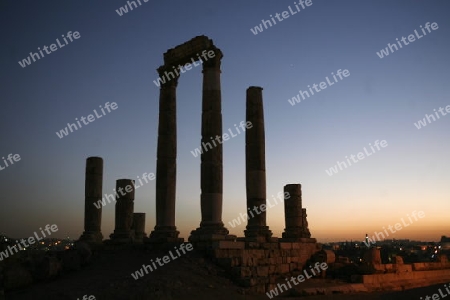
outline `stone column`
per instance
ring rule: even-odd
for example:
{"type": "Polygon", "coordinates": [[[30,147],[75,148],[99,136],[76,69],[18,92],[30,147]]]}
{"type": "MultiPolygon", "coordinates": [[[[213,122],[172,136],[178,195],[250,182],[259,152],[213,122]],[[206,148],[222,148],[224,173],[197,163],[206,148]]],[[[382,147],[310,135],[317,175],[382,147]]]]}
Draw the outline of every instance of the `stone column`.
{"type": "Polygon", "coordinates": [[[302,208],[302,237],[305,238],[310,238],[311,236],[308,225],[307,217],[306,208],[302,208]]]}
{"type": "Polygon", "coordinates": [[[85,179],[85,204],[84,227],[84,231],[80,239],[81,240],[89,243],[93,243],[97,244],[102,242],[103,236],[101,232],[102,205],[98,208],[93,204],[102,199],[103,164],[103,159],[99,157],[89,157],[86,162],[85,179]]]}
{"type": "Polygon", "coordinates": [[[134,231],[135,239],[134,241],[141,244],[146,236],[145,229],[145,213],[134,213],[133,215],[133,219],[132,230],[134,231]]]}
{"type": "Polygon", "coordinates": [[[167,81],[160,87],[158,137],[157,156],[156,185],[156,225],[151,233],[150,237],[152,241],[171,241],[178,238],[179,233],[175,225],[175,207],[176,185],[176,168],[177,146],[176,109],[176,89],[179,75],[170,67],[163,66],[158,69],[160,77],[166,76],[167,81]]]}
{"type": "Polygon", "coordinates": [[[372,266],[381,264],[382,262],[380,249],[377,248],[377,247],[373,247],[364,253],[363,258],[364,262],[367,263],[372,266]]]}
{"type": "Polygon", "coordinates": [[[222,134],[221,89],[220,78],[221,71],[220,66],[223,55],[220,49],[214,47],[215,57],[203,62],[202,124],[201,131],[202,136],[201,143],[203,150],[201,157],[201,220],[200,227],[191,232],[191,237],[188,239],[192,241],[201,240],[219,240],[224,239],[229,232],[224,226],[222,219],[223,166],[222,141],[215,140],[218,136],[221,140],[222,134]]]}
{"type": "Polygon", "coordinates": [[[114,233],[110,235],[111,240],[118,242],[125,243],[132,242],[134,238],[134,235],[132,231],[133,215],[134,205],[135,191],[134,184],[134,180],[128,179],[120,179],[116,181],[116,193],[120,196],[118,196],[115,207],[115,228],[114,233]]]}
{"type": "Polygon", "coordinates": [[[289,184],[284,187],[284,192],[286,196],[286,191],[289,196],[284,198],[285,210],[285,222],[286,226],[285,231],[282,235],[283,239],[292,239],[294,240],[304,238],[309,238],[307,231],[309,234],[309,229],[303,227],[307,226],[306,215],[306,209],[303,210],[302,205],[302,199],[301,184],[289,184]]]}
{"type": "Polygon", "coordinates": [[[248,224],[245,231],[245,237],[248,239],[256,239],[269,240],[272,235],[272,233],[266,225],[266,178],[265,155],[265,139],[264,116],[262,93],[262,87],[250,87],[247,89],[246,110],[246,125],[248,125],[246,132],[246,183],[248,224]]]}

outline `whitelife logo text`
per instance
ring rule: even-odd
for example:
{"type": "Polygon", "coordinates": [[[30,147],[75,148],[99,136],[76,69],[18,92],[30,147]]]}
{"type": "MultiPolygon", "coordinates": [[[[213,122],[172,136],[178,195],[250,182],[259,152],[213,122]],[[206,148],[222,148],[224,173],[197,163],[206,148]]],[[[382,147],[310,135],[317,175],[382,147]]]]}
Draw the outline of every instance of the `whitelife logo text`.
{"type": "Polygon", "coordinates": [[[31,58],[35,63],[37,58],[37,60],[39,60],[45,56],[43,52],[44,50],[46,54],[50,54],[65,46],[69,44],[70,43],[66,40],[69,39],[71,43],[75,39],[79,39],[81,36],[79,32],[77,31],[73,32],[69,31],[66,36],[62,35],[65,44],[61,44],[61,43],[58,38],[56,39],[57,45],[55,44],[51,44],[48,48],[45,44],[42,50],[39,46],[38,48],[38,52],[40,53],[36,53],[30,52],[29,56],[21,61],[18,62],[21,67],[24,68],[32,63],[31,58]],[[56,46],[58,45],[59,47],[56,46]]]}
{"type": "Polygon", "coordinates": [[[96,109],[93,110],[94,114],[90,114],[86,117],[82,116],[79,121],[78,118],[75,118],[76,122],[77,122],[78,126],[74,123],[67,123],[67,127],[66,127],[58,132],[56,132],[56,135],[61,139],[66,136],[73,132],[75,130],[77,130],[82,127],[80,121],[82,121],[84,125],[88,125],[88,124],[93,122],[96,120],[95,116],[98,119],[106,115],[104,108],[110,113],[112,108],[112,110],[117,110],[118,106],[116,102],[111,102],[113,103],[105,102],[105,107],[99,106],[103,114],[104,115],[99,115],[96,109]]]}

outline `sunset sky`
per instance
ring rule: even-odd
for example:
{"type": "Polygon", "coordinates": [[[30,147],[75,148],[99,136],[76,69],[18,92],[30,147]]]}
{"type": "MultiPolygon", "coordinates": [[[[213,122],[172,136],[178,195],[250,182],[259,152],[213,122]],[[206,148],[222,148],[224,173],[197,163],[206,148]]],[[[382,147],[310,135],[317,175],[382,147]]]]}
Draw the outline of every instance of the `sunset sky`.
{"type": "MultiPolygon", "coordinates": [[[[84,207],[84,174],[87,156],[101,156],[104,160],[103,193],[112,193],[117,178],[135,179],[145,173],[156,173],[156,159],[159,89],[153,82],[158,76],[156,69],[162,64],[164,52],[199,35],[207,35],[223,53],[221,82],[224,133],[245,119],[245,97],[248,86],[262,86],[265,112],[267,196],[276,195],[286,184],[301,183],[311,234],[321,242],[344,240],[363,240],[364,236],[404,220],[414,211],[423,211],[426,216],[388,237],[438,241],[442,235],[450,235],[450,159],[450,116],[442,115],[419,130],[414,124],[441,107],[450,106],[449,61],[450,45],[450,1],[364,1],[356,0],[334,1],[313,0],[312,5],[255,35],[250,29],[278,13],[295,9],[294,1],[170,1],[148,1],[121,16],[116,12],[127,1],[7,1],[0,1],[0,78],[1,82],[0,157],[19,154],[22,159],[0,171],[0,232],[13,237],[27,237],[46,224],[58,224],[57,237],[78,238],[83,231],[84,207]],[[82,116],[86,117],[107,102],[116,102],[118,108],[60,139],[56,133],[82,116]],[[80,37],[23,68],[17,63],[70,32],[79,31],[80,37]],[[302,90],[331,78],[339,69],[348,71],[350,75],[293,106],[288,101],[302,90]],[[386,140],[387,146],[331,176],[326,171],[350,157],[370,148],[377,141],[386,140]],[[423,36],[382,58],[376,54],[381,50],[416,31],[423,36]],[[439,28],[424,35],[421,29],[428,22],[436,22],[439,28]]],[[[177,91],[178,148],[176,226],[185,239],[200,223],[200,159],[189,152],[200,146],[202,75],[200,66],[181,75],[177,91]]],[[[232,234],[243,236],[245,224],[233,229],[228,223],[246,211],[245,176],[245,135],[240,134],[223,143],[224,170],[223,221],[232,234]]],[[[155,180],[136,190],[135,212],[146,212],[146,232],[150,234],[155,224],[155,180]]],[[[284,226],[284,207],[281,203],[267,211],[267,222],[275,236],[281,237],[284,226]]],[[[114,204],[109,204],[103,208],[102,233],[107,239],[114,229],[114,204]]]]}

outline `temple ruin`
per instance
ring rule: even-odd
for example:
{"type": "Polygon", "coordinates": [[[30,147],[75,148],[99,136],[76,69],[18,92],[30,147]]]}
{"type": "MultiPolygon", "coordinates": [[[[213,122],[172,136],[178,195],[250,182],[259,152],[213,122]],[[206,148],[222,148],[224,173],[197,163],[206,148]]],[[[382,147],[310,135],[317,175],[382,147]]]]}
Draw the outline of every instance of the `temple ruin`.
{"type": "MultiPolygon", "coordinates": [[[[263,292],[272,288],[276,280],[280,275],[304,268],[307,261],[321,249],[315,239],[311,238],[306,219],[306,209],[302,207],[301,184],[289,184],[284,187],[285,195],[284,199],[286,228],[281,238],[272,237],[272,233],[266,222],[266,183],[265,136],[262,87],[252,86],[247,89],[246,98],[246,121],[253,125],[245,131],[246,183],[246,202],[248,211],[258,206],[261,212],[249,218],[243,238],[231,235],[222,221],[223,189],[223,154],[221,142],[210,150],[201,152],[201,188],[200,203],[201,215],[200,226],[191,232],[189,240],[197,250],[201,251],[233,274],[239,284],[263,292]]],[[[176,108],[176,90],[181,68],[189,63],[202,60],[203,75],[201,143],[207,143],[217,136],[222,136],[222,120],[220,70],[223,54],[207,36],[198,36],[187,42],[169,50],[164,55],[164,64],[157,69],[160,77],[164,76],[168,79],[160,85],[156,183],[156,224],[148,238],[145,233],[145,213],[134,213],[134,180],[122,179],[116,181],[116,190],[126,190],[126,194],[117,196],[115,219],[115,229],[106,244],[143,244],[150,247],[184,242],[175,224],[177,135],[176,108]],[[199,55],[206,52],[214,55],[204,62],[199,55]]],[[[103,159],[91,156],[87,159],[86,172],[85,231],[80,239],[92,244],[100,244],[103,237],[100,230],[102,208],[98,209],[92,204],[102,198],[102,183],[103,159]]]]}
{"type": "MultiPolygon", "coordinates": [[[[246,123],[252,124],[245,132],[245,160],[247,224],[243,237],[230,235],[222,220],[223,190],[223,161],[222,142],[201,153],[201,186],[200,205],[201,215],[200,226],[192,231],[188,239],[194,248],[225,269],[236,283],[253,291],[264,293],[273,289],[279,279],[288,274],[301,273],[314,261],[334,263],[335,254],[320,247],[309,231],[306,211],[302,203],[302,186],[298,184],[288,184],[284,186],[285,228],[281,238],[273,237],[266,220],[267,199],[266,192],[265,132],[262,87],[252,86],[246,90],[246,123]],[[257,215],[249,212],[256,207],[261,210],[257,215]]],[[[116,181],[115,229],[109,240],[103,241],[101,230],[102,207],[97,208],[94,204],[102,198],[103,160],[99,157],[89,157],[86,162],[84,231],[79,240],[96,247],[136,247],[165,249],[184,243],[175,224],[176,190],[177,125],[176,120],[176,89],[182,66],[202,60],[203,85],[202,100],[201,144],[207,143],[217,136],[222,136],[221,87],[220,81],[222,53],[207,36],[198,36],[187,42],[169,50],[164,55],[164,64],[157,69],[160,77],[167,77],[160,85],[156,183],[156,224],[148,238],[145,232],[145,213],[134,212],[135,185],[132,179],[120,179],[116,181]],[[203,61],[200,54],[209,53],[211,58],[203,61]]],[[[367,291],[388,288],[424,286],[426,282],[441,283],[448,277],[450,265],[446,258],[440,258],[440,262],[405,264],[399,256],[393,264],[381,264],[379,249],[373,248],[366,253],[365,262],[361,269],[366,275],[353,276],[367,291]]],[[[319,276],[326,277],[324,271],[319,276]]]]}
{"type": "MultiPolygon", "coordinates": [[[[149,238],[158,241],[177,241],[179,233],[176,229],[175,222],[176,168],[177,144],[176,101],[176,89],[180,73],[177,71],[183,66],[191,62],[200,60],[199,54],[203,51],[213,51],[214,56],[202,64],[203,81],[202,104],[201,142],[209,142],[211,137],[222,134],[221,89],[220,82],[222,51],[213,45],[212,40],[204,36],[199,36],[181,45],[167,51],[164,55],[164,65],[158,68],[158,72],[161,77],[165,75],[172,75],[173,79],[161,84],[160,90],[156,182],[156,225],[149,238]]],[[[193,231],[189,240],[193,241],[221,239],[225,239],[229,233],[222,222],[223,164],[222,145],[220,144],[208,151],[202,152],[201,157],[201,218],[200,227],[193,231]]]]}

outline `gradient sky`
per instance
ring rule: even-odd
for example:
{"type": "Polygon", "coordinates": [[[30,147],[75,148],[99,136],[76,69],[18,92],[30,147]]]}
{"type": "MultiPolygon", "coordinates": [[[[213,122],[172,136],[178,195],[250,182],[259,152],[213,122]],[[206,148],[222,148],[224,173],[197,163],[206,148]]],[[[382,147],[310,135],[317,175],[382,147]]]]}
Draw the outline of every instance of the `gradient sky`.
{"type": "MultiPolygon", "coordinates": [[[[398,222],[414,211],[424,211],[425,217],[389,237],[438,241],[441,235],[450,235],[449,134],[450,116],[444,116],[419,130],[413,124],[436,109],[450,105],[449,61],[450,45],[450,1],[364,1],[356,0],[334,1],[313,0],[313,5],[257,35],[249,30],[271,15],[287,10],[295,1],[150,1],[122,16],[115,11],[127,1],[18,1],[0,1],[0,78],[1,82],[0,157],[18,153],[23,159],[0,172],[0,232],[15,237],[27,237],[46,224],[57,224],[59,229],[56,236],[78,238],[83,231],[84,205],[84,177],[86,157],[101,156],[104,160],[104,193],[111,193],[118,178],[136,179],[144,173],[156,172],[156,156],[159,90],[153,82],[158,76],[156,70],[163,62],[163,52],[199,35],[208,35],[223,52],[221,81],[224,131],[245,119],[245,97],[248,86],[263,86],[266,135],[267,196],[276,195],[285,184],[302,183],[303,206],[307,208],[310,232],[321,242],[340,240],[362,240],[366,233],[372,234],[398,222]],[[69,31],[78,31],[82,37],[24,68],[17,63],[39,47],[48,46],[69,31]],[[61,139],[55,133],[109,101],[118,103],[118,109],[61,139]],[[339,69],[349,69],[350,76],[294,106],[287,100],[314,83],[318,84],[339,69]],[[396,40],[413,33],[428,22],[438,22],[439,29],[381,59],[375,53],[396,40]],[[377,140],[386,140],[389,146],[330,177],[325,171],[347,156],[360,152],[377,140]]],[[[176,225],[185,239],[200,224],[200,159],[189,152],[200,145],[202,74],[199,66],[180,76],[177,92],[178,151],[176,225]]],[[[227,223],[246,211],[245,176],[245,135],[241,134],[224,143],[224,186],[223,221],[231,233],[243,236],[244,225],[233,228],[227,223]]],[[[150,234],[155,224],[155,180],[136,190],[135,211],[147,213],[146,230],[150,234]]],[[[268,210],[267,222],[276,237],[284,230],[284,208],[282,204],[268,210]]],[[[114,230],[114,203],[103,208],[102,232],[105,238],[114,230]]]]}

